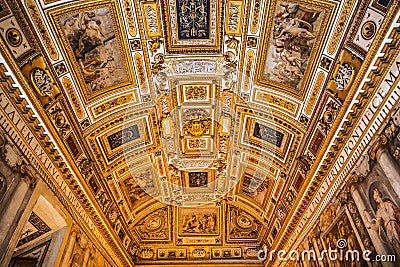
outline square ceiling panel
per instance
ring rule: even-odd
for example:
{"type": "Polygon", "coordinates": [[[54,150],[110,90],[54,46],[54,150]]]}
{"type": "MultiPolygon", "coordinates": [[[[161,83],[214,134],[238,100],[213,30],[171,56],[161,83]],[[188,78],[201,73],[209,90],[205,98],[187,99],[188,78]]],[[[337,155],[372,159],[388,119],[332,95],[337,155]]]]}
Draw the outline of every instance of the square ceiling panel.
{"type": "Polygon", "coordinates": [[[257,64],[256,81],[257,84],[274,88],[301,99],[303,99],[317,59],[324,44],[323,39],[328,29],[328,24],[334,8],[334,4],[323,1],[300,1],[295,3],[288,1],[272,1],[267,9],[266,17],[275,18],[273,19],[266,19],[263,34],[264,37],[261,43],[261,52],[257,64]]]}
{"type": "Polygon", "coordinates": [[[193,1],[179,0],[162,0],[162,10],[165,29],[165,40],[166,48],[168,53],[182,53],[186,52],[195,53],[220,53],[222,46],[222,16],[223,10],[221,2],[216,0],[197,0],[193,1]]]}
{"type": "Polygon", "coordinates": [[[97,96],[114,89],[136,86],[132,68],[133,64],[127,50],[128,46],[121,30],[121,21],[119,11],[114,2],[104,1],[94,1],[92,2],[64,6],[49,12],[52,21],[54,25],[66,57],[73,71],[73,74],[85,99],[90,100],[97,96]]]}

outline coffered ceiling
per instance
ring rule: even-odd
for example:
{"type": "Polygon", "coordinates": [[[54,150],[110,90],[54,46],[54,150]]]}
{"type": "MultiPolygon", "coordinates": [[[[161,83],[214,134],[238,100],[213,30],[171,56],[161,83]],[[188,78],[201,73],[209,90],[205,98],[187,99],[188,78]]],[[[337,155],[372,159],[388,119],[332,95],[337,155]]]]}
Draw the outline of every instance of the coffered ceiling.
{"type": "Polygon", "coordinates": [[[325,152],[336,130],[332,128],[340,112],[345,112],[370,62],[364,59],[375,54],[397,10],[397,1],[325,0],[272,1],[250,0],[176,0],[139,1],[135,0],[89,1],[19,0],[10,2],[0,1],[0,29],[2,53],[39,115],[62,155],[72,170],[68,183],[72,191],[84,205],[96,223],[103,226],[105,236],[125,264],[203,262],[257,264],[257,251],[264,243],[274,247],[277,237],[285,232],[285,222],[291,219],[289,215],[301,202],[301,193],[311,186],[312,168],[325,152]]]}

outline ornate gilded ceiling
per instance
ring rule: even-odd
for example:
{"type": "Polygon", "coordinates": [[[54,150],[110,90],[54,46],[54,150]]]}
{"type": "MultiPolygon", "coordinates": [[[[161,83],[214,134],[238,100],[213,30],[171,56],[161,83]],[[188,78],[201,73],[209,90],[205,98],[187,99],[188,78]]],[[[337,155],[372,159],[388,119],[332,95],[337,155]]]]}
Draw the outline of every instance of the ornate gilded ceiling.
{"type": "Polygon", "coordinates": [[[365,60],[376,53],[398,7],[397,1],[323,0],[310,1],[210,0],[175,0],[140,1],[136,0],[86,1],[27,0],[6,2],[0,0],[0,28],[2,54],[18,80],[71,171],[65,174],[68,185],[107,240],[118,259],[114,263],[130,264],[199,262],[228,260],[233,263],[257,264],[257,251],[264,243],[273,246],[284,232],[291,213],[300,203],[305,189],[319,184],[310,183],[314,174],[310,171],[325,152],[336,131],[335,121],[340,111],[345,112],[370,62],[365,60]]]}

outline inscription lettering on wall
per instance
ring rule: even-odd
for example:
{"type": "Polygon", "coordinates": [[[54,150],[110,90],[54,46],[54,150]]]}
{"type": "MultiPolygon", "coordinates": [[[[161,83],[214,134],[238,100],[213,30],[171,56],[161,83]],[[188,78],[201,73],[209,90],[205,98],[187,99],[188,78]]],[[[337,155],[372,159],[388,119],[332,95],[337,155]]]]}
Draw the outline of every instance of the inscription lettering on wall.
{"type": "MultiPolygon", "coordinates": [[[[384,119],[386,118],[394,104],[400,99],[400,85],[395,83],[396,79],[400,76],[400,53],[389,70],[376,93],[373,97],[363,115],[354,129],[342,150],[336,162],[326,177],[319,190],[314,197],[312,202],[300,221],[295,231],[295,235],[300,235],[304,226],[317,208],[321,209],[329,202],[330,198],[325,196],[330,190],[332,184],[339,185],[347,176],[350,172],[365,148],[369,143],[384,119]]],[[[295,242],[292,238],[290,242],[295,242]]]]}
{"type": "MultiPolygon", "coordinates": [[[[20,150],[27,158],[30,164],[38,171],[40,176],[44,179],[49,179],[58,186],[61,191],[60,192],[71,208],[82,220],[93,233],[99,242],[105,245],[105,248],[109,250],[112,256],[114,256],[118,266],[124,266],[104,238],[104,233],[99,231],[96,225],[89,216],[63,178],[58,170],[48,156],[46,152],[42,147],[29,127],[25,123],[24,119],[19,115],[18,111],[14,107],[15,103],[11,102],[5,92],[0,87],[0,124],[3,129],[15,142],[15,143],[20,150]]],[[[0,58],[0,62],[4,59],[0,58]]]]}

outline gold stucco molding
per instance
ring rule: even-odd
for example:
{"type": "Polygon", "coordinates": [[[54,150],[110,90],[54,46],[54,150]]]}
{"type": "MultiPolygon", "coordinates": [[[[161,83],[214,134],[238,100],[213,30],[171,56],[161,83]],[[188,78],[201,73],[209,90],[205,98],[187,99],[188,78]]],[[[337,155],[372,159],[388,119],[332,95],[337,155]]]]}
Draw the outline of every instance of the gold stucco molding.
{"type": "Polygon", "coordinates": [[[386,136],[384,135],[380,135],[374,142],[371,147],[368,153],[371,159],[373,160],[377,160],[378,157],[382,151],[386,149],[388,141],[386,136]]]}

